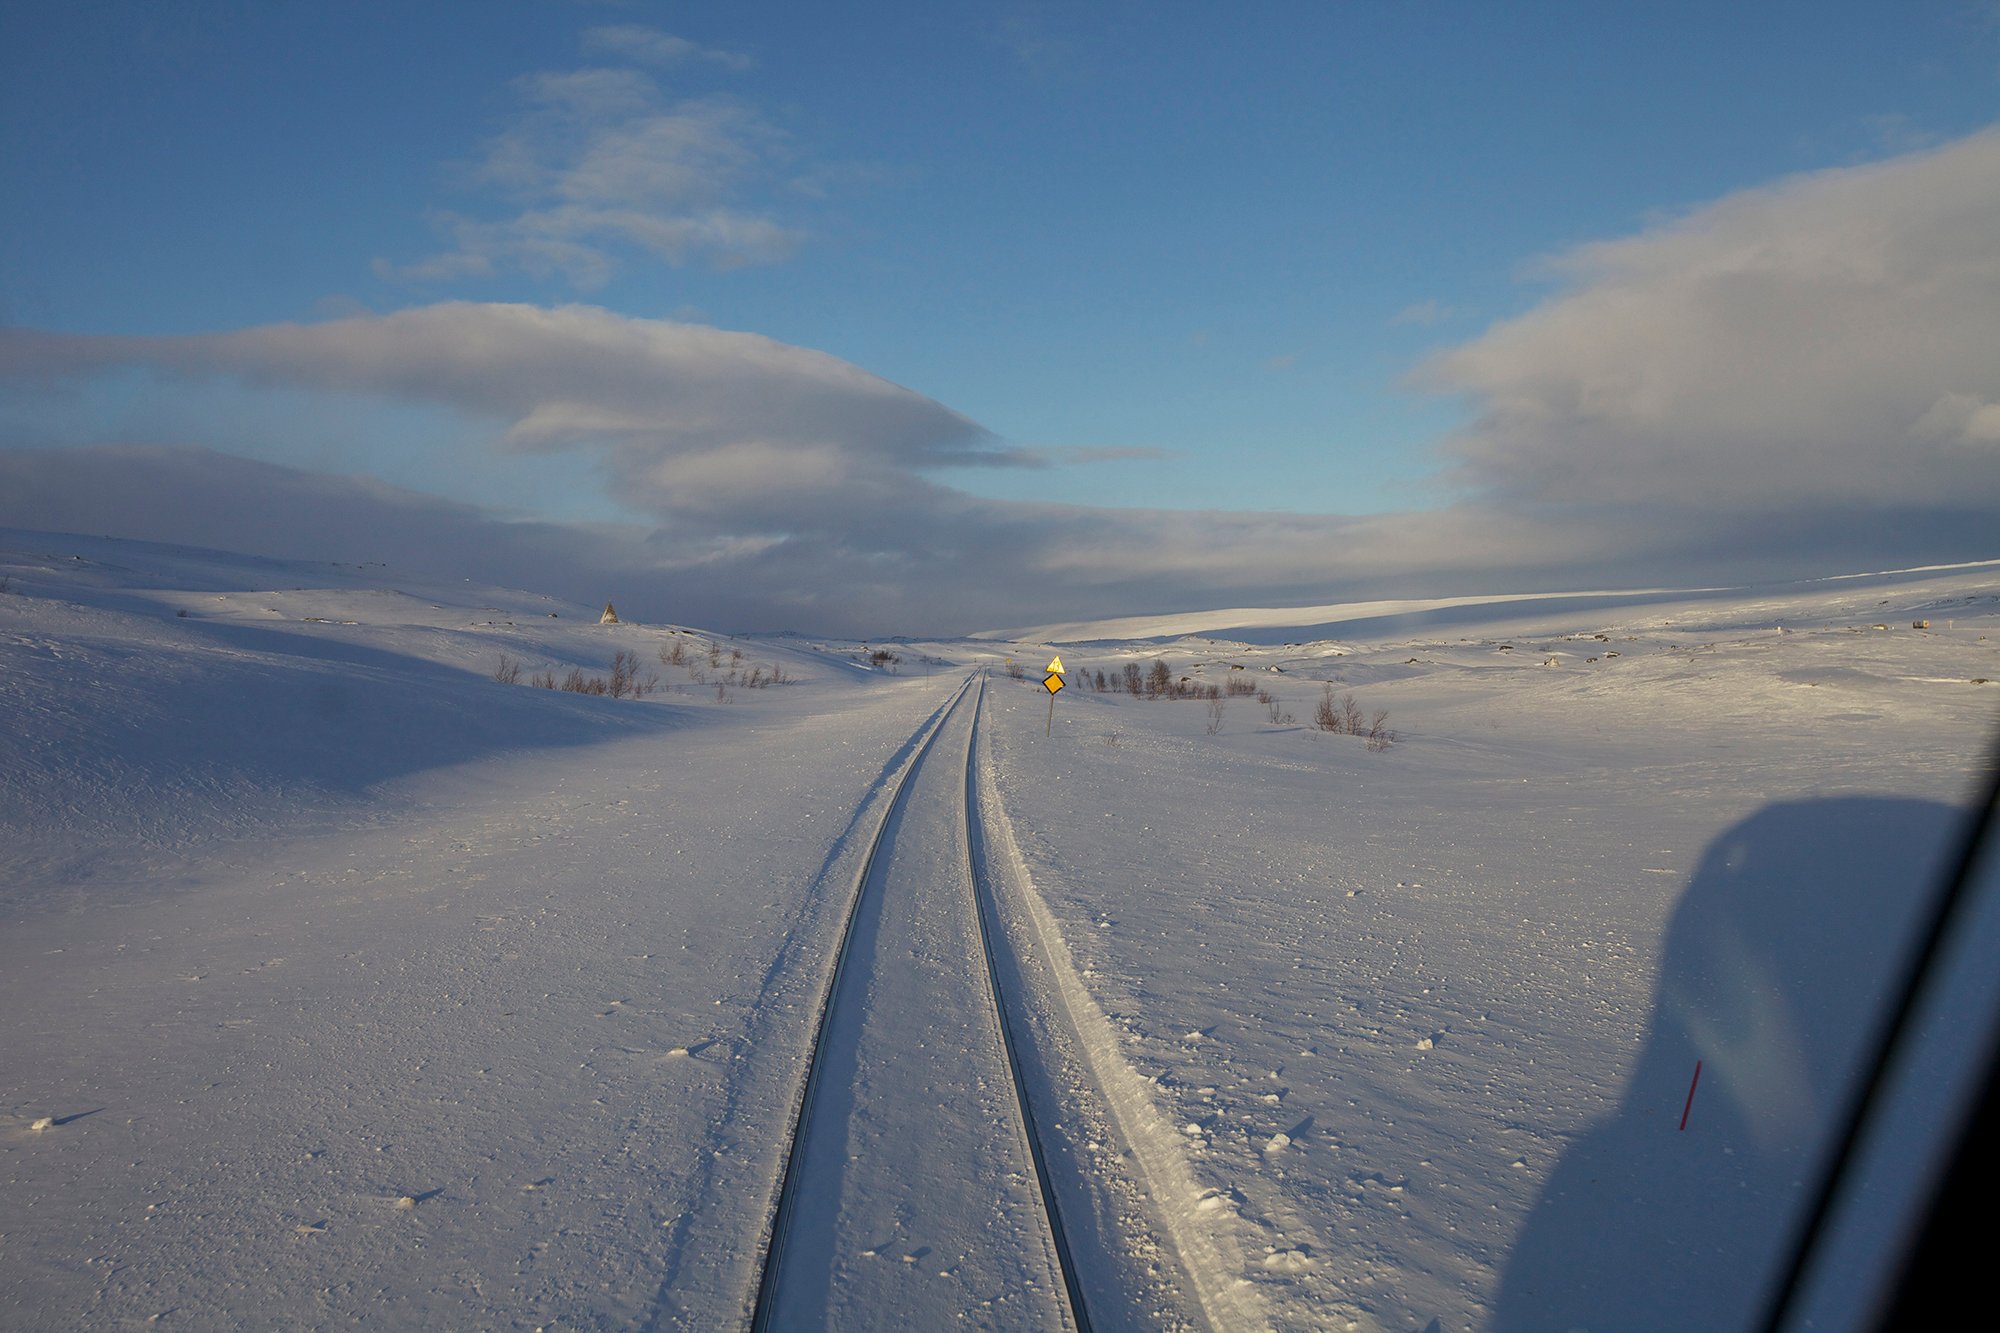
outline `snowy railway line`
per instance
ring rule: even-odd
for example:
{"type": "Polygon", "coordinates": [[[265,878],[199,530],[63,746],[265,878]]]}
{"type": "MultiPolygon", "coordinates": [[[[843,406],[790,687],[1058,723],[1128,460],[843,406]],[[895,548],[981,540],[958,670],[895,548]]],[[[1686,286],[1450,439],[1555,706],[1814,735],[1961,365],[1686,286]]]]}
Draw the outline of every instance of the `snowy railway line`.
{"type": "Polygon", "coordinates": [[[0,535],[0,1326],[708,1328],[745,1327],[763,1289],[772,1326],[1062,1328],[1076,1284],[1096,1330],[1688,1328],[1736,1326],[1803,1175],[1792,1149],[1831,1096],[1889,911],[1928,880],[1992,721],[2000,563],[1600,605],[1503,604],[1327,640],[1328,628],[1244,630],[1265,639],[1062,643],[1075,682],[1163,658],[1197,682],[1251,671],[1272,700],[1222,717],[1113,689],[1064,691],[980,671],[1054,646],[966,640],[874,647],[597,620],[597,607],[457,581],[57,534],[0,535]],[[1766,1045],[1720,1045],[1684,1002],[1750,966],[1798,1001],[1769,1032],[1809,1034],[1810,1068],[1766,1045]],[[494,661],[597,672],[616,649],[661,664],[661,689],[640,701],[507,685],[494,661]],[[1392,711],[1404,738],[1386,753],[1300,723],[1328,683],[1392,711]],[[1759,1110],[1732,1065],[1800,1069],[1802,1099],[1759,1110]],[[1054,1195],[1073,1260],[1066,1283],[1043,1195],[1054,1195]],[[1678,1131],[1696,1059],[1706,1062],[1686,1132],[1678,1131]]]}
{"type": "Polygon", "coordinates": [[[896,782],[861,862],[804,1072],[748,1322],[757,1331],[807,1321],[823,1326],[871,1322],[891,1310],[907,1325],[971,1314],[1020,1326],[1092,1328],[1076,1260],[1071,1250],[1023,1068],[1018,1022],[1010,1018],[993,939],[1001,930],[975,856],[979,836],[973,749],[985,688],[984,676],[970,676],[938,714],[896,782]],[[975,1103],[961,1120],[903,1126],[909,1086],[957,1091],[975,1103]],[[884,1225],[933,1241],[894,1265],[866,1237],[884,1225]],[[972,1189],[945,1189],[912,1155],[975,1165],[972,1189]],[[906,1260],[962,1243],[956,1264],[947,1256],[944,1276],[968,1279],[945,1287],[906,1260]],[[926,770],[945,732],[952,731],[959,758],[948,772],[926,770]],[[954,1291],[973,1298],[979,1309],[949,1309],[954,1291]],[[905,948],[917,967],[897,967],[896,950],[905,948]],[[875,1262],[867,1271],[850,1269],[855,1254],[875,1262]],[[954,952],[943,939],[973,946],[954,952]],[[911,1076],[942,1080],[914,1086],[911,1076]],[[926,1015],[911,1001],[935,1004],[926,1015]],[[888,1022],[869,1021],[882,1008],[888,1022]]]}

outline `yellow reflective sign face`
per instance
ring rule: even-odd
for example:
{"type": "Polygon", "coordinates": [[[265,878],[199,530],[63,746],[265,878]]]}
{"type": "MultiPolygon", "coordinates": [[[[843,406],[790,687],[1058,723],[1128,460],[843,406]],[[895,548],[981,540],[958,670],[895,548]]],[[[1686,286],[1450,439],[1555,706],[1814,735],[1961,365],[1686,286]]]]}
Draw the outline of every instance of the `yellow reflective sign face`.
{"type": "Polygon", "coordinates": [[[1056,655],[1046,669],[1047,672],[1058,674],[1063,673],[1065,669],[1063,666],[1059,655],[1056,655]]]}
{"type": "Polygon", "coordinates": [[[1064,683],[1061,677],[1052,672],[1044,679],[1044,686],[1052,695],[1064,688],[1064,683]]]}

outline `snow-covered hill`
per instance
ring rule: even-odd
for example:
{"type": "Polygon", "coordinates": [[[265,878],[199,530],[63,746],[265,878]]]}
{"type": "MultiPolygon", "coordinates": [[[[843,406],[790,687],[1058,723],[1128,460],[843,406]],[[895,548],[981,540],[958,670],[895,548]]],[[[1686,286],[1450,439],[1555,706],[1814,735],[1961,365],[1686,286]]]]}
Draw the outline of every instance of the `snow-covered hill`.
{"type": "MultiPolygon", "coordinates": [[[[1277,1328],[1723,1327],[1746,1298],[1809,1161],[1875,986],[1944,850],[2000,708],[2000,564],[1748,589],[1167,618],[949,643],[860,644],[597,622],[600,609],[367,566],[282,562],[105,539],[2,531],[0,551],[0,1325],[144,1323],[708,1328],[732,1322],[862,828],[918,726],[974,668],[994,670],[981,753],[1075,1005],[1114,1038],[1092,1060],[1162,1134],[1103,1163],[1165,1190],[1157,1263],[1178,1263],[1171,1240],[1235,1262],[1245,1308],[1277,1328]],[[623,650],[660,686],[636,700],[533,688],[539,672],[603,677],[623,650]],[[1328,684],[1398,734],[1386,749],[1309,726],[1328,684]],[[1161,659],[1176,699],[1094,688],[1161,659]],[[1038,670],[1060,646],[1071,684],[1050,706],[1038,670]],[[1693,1059],[1709,1061],[1687,1131],[1675,1130],[1693,1059]]],[[[951,1257],[896,1234],[878,1255],[955,1282],[951,1257]]]]}
{"type": "Polygon", "coordinates": [[[1810,619],[1838,613],[1872,588],[1893,591],[1930,582],[1941,575],[1971,574],[1975,586],[1986,586],[2000,567],[2000,560],[1844,575],[1759,588],[1653,588],[1604,591],[1549,592],[1367,601],[1284,608],[1240,608],[1071,622],[974,634],[973,639],[1062,644],[1141,640],[1158,642],[1196,635],[1250,644],[1445,633],[1450,626],[1464,626],[1488,635],[1522,629],[1545,634],[1562,633],[1584,625],[1677,615],[1686,620],[1703,621],[1700,603],[1745,603],[1810,619]]]}
{"type": "Polygon", "coordinates": [[[108,539],[0,530],[0,708],[9,724],[0,741],[0,782],[12,798],[0,806],[0,869],[17,888],[0,907],[18,906],[27,884],[46,890],[147,874],[145,858],[223,839],[377,819],[398,779],[694,726],[722,700],[735,707],[769,705],[774,674],[789,687],[827,688],[880,674],[860,645],[830,647],[791,637],[752,641],[675,626],[599,625],[600,608],[371,565],[295,562],[108,539]],[[615,707],[559,689],[497,688],[493,677],[504,660],[517,664],[523,685],[540,675],[604,679],[615,653],[629,651],[658,687],[641,705],[615,707]]]}

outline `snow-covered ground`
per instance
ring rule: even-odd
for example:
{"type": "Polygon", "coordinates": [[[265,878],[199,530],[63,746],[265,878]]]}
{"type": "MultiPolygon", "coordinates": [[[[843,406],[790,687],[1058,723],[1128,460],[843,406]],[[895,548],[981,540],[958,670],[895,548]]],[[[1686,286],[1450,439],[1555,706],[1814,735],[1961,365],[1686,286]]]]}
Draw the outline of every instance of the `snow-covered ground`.
{"type": "MultiPolygon", "coordinates": [[[[746,1307],[801,1069],[860,855],[923,726],[974,669],[992,668],[974,756],[980,826],[1019,983],[1064,1115],[1062,1153],[1099,1191],[1105,1245],[1129,1245],[1156,1323],[1367,1329],[1730,1327],[1753,1296],[1910,909],[1940,864],[2000,710],[2000,567],[1901,572],[1757,589],[1449,602],[1294,618],[1255,611],[1063,629],[1063,641],[864,645],[596,621],[599,609],[366,566],[280,562],[105,539],[0,531],[0,1325],[185,1326],[729,1327],[746,1307]],[[1192,687],[1246,679],[1271,698],[1152,700],[1085,684],[1159,658],[1192,687]],[[603,674],[621,649],[660,679],[645,699],[533,689],[538,672],[603,674]],[[1389,748],[1309,726],[1324,681],[1389,714],[1389,748]],[[1051,716],[1038,669],[1058,649],[1071,672],[1051,716]],[[1178,636],[1190,625],[1235,625],[1258,644],[1178,636]],[[1706,1064],[1685,1132],[1677,1129],[1695,1058],[1706,1064]],[[503,654],[523,665],[520,684],[491,678],[503,654]]],[[[945,1258],[920,1235],[881,1235],[876,1257],[951,1281],[945,1258]]],[[[909,1124],[962,1114],[917,1085],[899,1090],[909,1124]]]]}

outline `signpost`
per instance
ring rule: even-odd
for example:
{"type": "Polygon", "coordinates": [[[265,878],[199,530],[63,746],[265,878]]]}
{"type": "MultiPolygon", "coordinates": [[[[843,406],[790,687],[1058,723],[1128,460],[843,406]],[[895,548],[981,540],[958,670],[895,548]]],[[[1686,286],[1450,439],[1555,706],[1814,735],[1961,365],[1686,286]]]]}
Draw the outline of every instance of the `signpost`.
{"type": "Polygon", "coordinates": [[[1064,670],[1059,654],[1051,660],[1043,683],[1050,696],[1048,720],[1045,729],[1045,736],[1052,735],[1053,706],[1055,695],[1065,687],[1062,675],[1064,670]]]}

